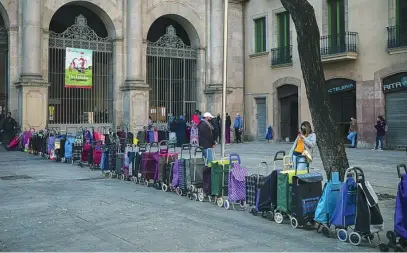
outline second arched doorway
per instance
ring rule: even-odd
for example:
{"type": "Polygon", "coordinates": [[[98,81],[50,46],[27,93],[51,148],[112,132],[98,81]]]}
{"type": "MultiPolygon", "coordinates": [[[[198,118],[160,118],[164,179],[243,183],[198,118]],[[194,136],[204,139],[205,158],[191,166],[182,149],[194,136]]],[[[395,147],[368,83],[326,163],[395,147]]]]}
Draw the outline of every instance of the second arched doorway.
{"type": "Polygon", "coordinates": [[[159,18],[152,24],[147,37],[148,42],[147,51],[147,82],[151,88],[149,97],[150,103],[150,109],[149,113],[153,122],[162,123],[166,122],[170,114],[177,117],[183,115],[189,122],[197,106],[197,68],[198,50],[191,46],[191,39],[188,35],[183,26],[169,16],[164,16],[159,18]]]}

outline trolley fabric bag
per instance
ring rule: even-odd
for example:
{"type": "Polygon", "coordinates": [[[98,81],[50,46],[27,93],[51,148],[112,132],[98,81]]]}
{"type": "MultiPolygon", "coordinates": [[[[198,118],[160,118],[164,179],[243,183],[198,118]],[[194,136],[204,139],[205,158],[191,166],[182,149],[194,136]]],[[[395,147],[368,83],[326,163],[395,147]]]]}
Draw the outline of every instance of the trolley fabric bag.
{"type": "Polygon", "coordinates": [[[321,224],[329,222],[329,218],[332,217],[334,211],[338,200],[341,184],[339,177],[339,172],[330,172],[330,179],[326,182],[324,186],[322,195],[320,199],[317,207],[315,211],[314,218],[315,221],[321,224]]]}
{"type": "Polygon", "coordinates": [[[257,192],[261,185],[263,185],[265,181],[265,177],[263,175],[253,174],[249,176],[246,176],[245,180],[246,184],[245,188],[246,192],[246,203],[250,206],[256,206],[256,197],[258,193],[257,192]],[[257,182],[259,179],[259,184],[257,184],[257,182]]]}
{"type": "Polygon", "coordinates": [[[242,201],[246,200],[245,178],[246,178],[248,173],[247,169],[242,167],[239,163],[233,163],[232,167],[229,172],[228,185],[228,191],[229,195],[228,197],[229,201],[242,201]]]}
{"type": "Polygon", "coordinates": [[[219,160],[217,161],[212,161],[211,164],[211,195],[216,196],[221,196],[219,195],[227,196],[228,194],[227,189],[228,191],[228,184],[229,168],[230,164],[228,160],[219,160]]]}
{"type": "Polygon", "coordinates": [[[291,212],[292,190],[292,180],[293,176],[308,173],[308,171],[306,170],[286,170],[280,172],[277,179],[277,208],[279,211],[286,212],[291,212]]]}

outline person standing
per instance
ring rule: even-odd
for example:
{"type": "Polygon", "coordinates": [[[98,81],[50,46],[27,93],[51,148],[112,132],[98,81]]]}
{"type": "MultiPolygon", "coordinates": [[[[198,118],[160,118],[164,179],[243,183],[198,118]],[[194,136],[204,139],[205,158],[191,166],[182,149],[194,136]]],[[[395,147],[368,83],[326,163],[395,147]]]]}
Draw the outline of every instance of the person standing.
{"type": "Polygon", "coordinates": [[[387,126],[385,119],[381,116],[378,116],[376,125],[373,126],[375,127],[377,132],[376,137],[376,144],[374,149],[371,150],[374,150],[383,151],[383,149],[384,143],[383,145],[384,137],[386,132],[387,126]],[[380,150],[379,147],[379,141],[380,143],[380,150]]]}
{"type": "Polygon", "coordinates": [[[316,139],[316,134],[312,130],[311,125],[308,121],[304,121],[300,127],[300,131],[289,153],[292,158],[294,169],[297,167],[298,170],[304,170],[309,166],[312,161],[313,152],[313,148],[317,146],[316,139]],[[298,160],[299,164],[297,165],[297,156],[305,156],[306,158],[303,157],[298,160]]]}
{"type": "Polygon", "coordinates": [[[230,141],[231,127],[231,119],[228,113],[226,113],[226,126],[225,133],[226,145],[230,145],[230,141]]]}
{"type": "Polygon", "coordinates": [[[8,145],[9,143],[13,138],[15,133],[15,129],[17,126],[17,122],[11,117],[11,113],[9,112],[8,112],[6,117],[3,122],[2,126],[3,136],[3,143],[4,145],[8,145]]]}
{"type": "Polygon", "coordinates": [[[196,110],[192,117],[192,121],[194,122],[197,127],[200,121],[199,110],[196,110]]]}
{"type": "Polygon", "coordinates": [[[270,142],[273,138],[273,130],[271,125],[270,125],[267,130],[266,135],[266,139],[269,144],[270,142]]]}
{"type": "Polygon", "coordinates": [[[217,122],[216,118],[211,118],[210,117],[209,122],[212,125],[213,139],[215,142],[216,143],[218,139],[219,131],[217,122]]]}
{"type": "Polygon", "coordinates": [[[176,132],[177,142],[177,146],[180,147],[184,144],[186,143],[186,135],[187,127],[186,120],[185,122],[183,115],[179,116],[179,119],[176,124],[176,132]]]}
{"type": "Polygon", "coordinates": [[[239,113],[237,113],[234,123],[235,135],[236,143],[241,143],[241,135],[243,126],[243,122],[241,117],[239,113]]]}
{"type": "Polygon", "coordinates": [[[356,148],[356,142],[355,144],[357,134],[358,132],[358,128],[356,118],[352,117],[351,116],[351,120],[349,129],[349,133],[347,137],[348,140],[351,141],[351,148],[356,148]]]}
{"type": "Polygon", "coordinates": [[[217,127],[218,131],[218,143],[221,143],[222,133],[222,120],[220,114],[218,114],[216,120],[217,127]]]}
{"type": "Polygon", "coordinates": [[[3,128],[3,123],[6,117],[5,111],[3,110],[2,109],[0,116],[0,144],[2,144],[3,128]]]}
{"type": "Polygon", "coordinates": [[[208,154],[207,153],[209,148],[214,148],[216,144],[214,139],[213,136],[213,127],[211,123],[209,121],[213,119],[213,117],[209,112],[205,112],[203,115],[203,120],[199,123],[198,128],[199,138],[199,142],[200,146],[204,149],[203,155],[204,153],[204,157],[208,158],[208,154]]]}

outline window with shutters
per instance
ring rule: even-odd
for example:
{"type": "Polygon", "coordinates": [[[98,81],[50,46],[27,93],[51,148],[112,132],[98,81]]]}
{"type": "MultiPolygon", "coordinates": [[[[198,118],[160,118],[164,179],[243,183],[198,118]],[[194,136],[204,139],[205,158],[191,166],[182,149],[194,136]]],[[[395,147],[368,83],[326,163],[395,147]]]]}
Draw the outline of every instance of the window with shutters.
{"type": "Polygon", "coordinates": [[[254,22],[254,53],[259,53],[266,52],[267,50],[267,34],[266,21],[266,17],[261,17],[253,20],[254,22]]]}

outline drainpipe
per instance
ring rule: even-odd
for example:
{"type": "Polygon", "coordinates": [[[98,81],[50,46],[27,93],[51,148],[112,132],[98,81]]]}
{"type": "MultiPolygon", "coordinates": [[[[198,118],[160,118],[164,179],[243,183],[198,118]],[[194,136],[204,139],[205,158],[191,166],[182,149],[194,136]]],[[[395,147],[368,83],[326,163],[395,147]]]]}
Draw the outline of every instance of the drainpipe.
{"type": "MultiPolygon", "coordinates": [[[[211,21],[210,23],[211,17],[211,0],[206,0],[206,29],[207,34],[206,53],[206,61],[205,66],[206,64],[205,83],[205,88],[207,88],[206,86],[211,80],[210,78],[211,74],[210,63],[211,57],[210,59],[211,51],[211,21]]],[[[205,100],[205,111],[207,111],[207,97],[205,100]]]]}
{"type": "Polygon", "coordinates": [[[246,81],[246,67],[245,69],[246,63],[246,54],[245,56],[246,50],[246,36],[245,38],[246,31],[245,22],[246,12],[246,8],[247,2],[242,2],[242,24],[243,29],[242,33],[243,37],[243,41],[242,46],[243,44],[243,125],[244,129],[243,136],[243,142],[245,138],[246,126],[247,125],[248,125],[246,121],[246,106],[245,102],[246,92],[245,94],[246,89],[245,85],[246,81]]]}

